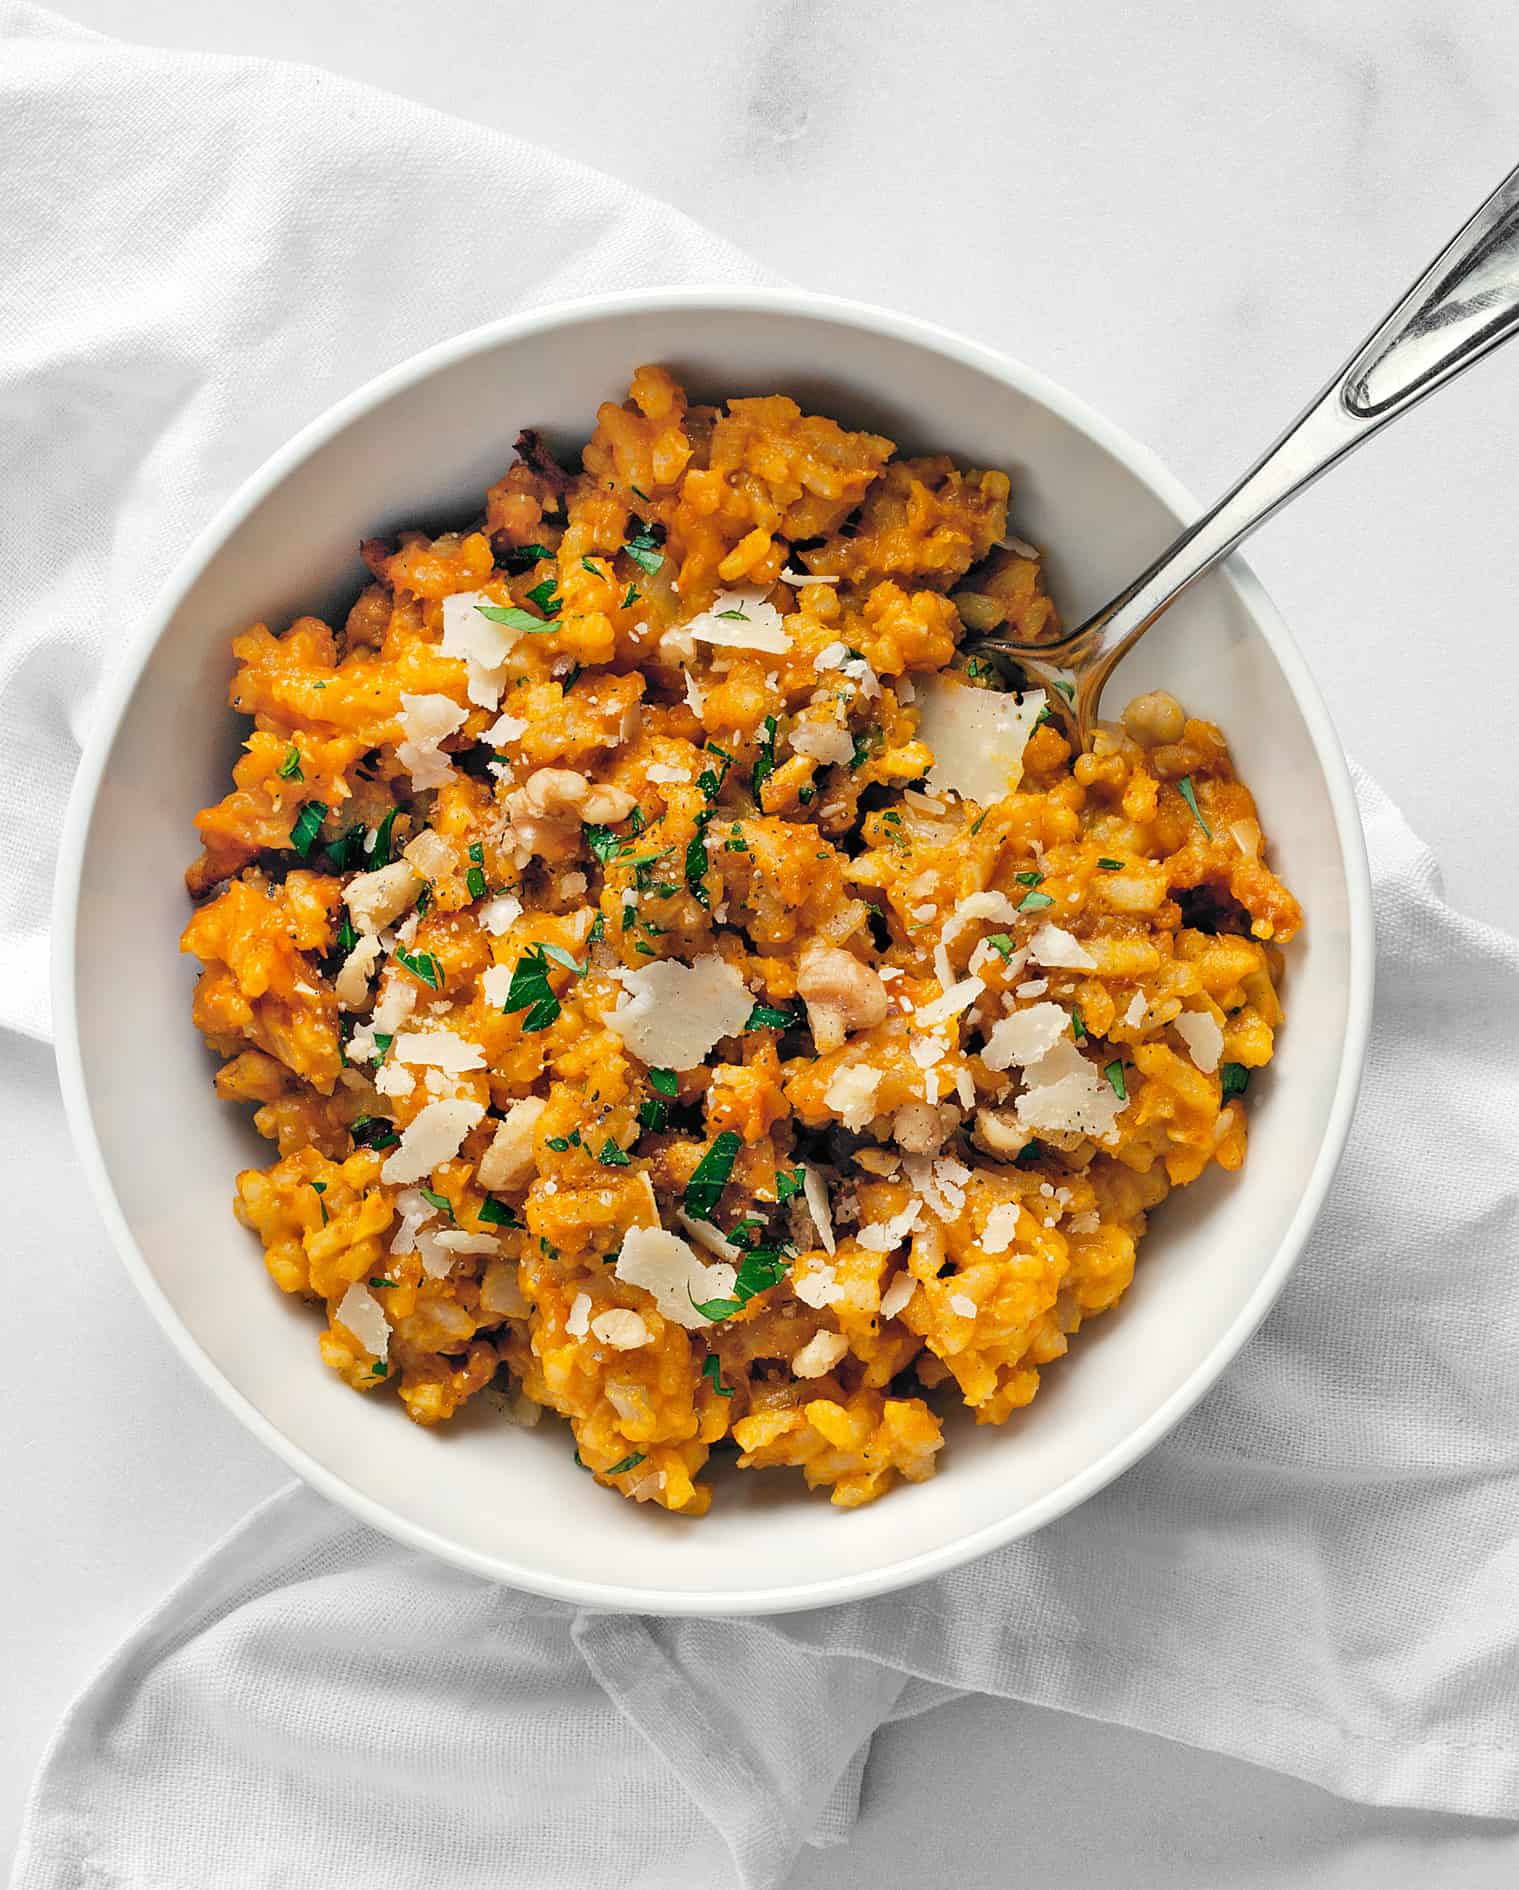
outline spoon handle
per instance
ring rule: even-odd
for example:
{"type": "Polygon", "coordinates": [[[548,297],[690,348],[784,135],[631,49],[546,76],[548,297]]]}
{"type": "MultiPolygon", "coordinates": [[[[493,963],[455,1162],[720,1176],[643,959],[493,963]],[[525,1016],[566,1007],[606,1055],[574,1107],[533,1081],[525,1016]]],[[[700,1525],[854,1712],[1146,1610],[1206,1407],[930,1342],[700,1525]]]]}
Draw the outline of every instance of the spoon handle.
{"type": "Polygon", "coordinates": [[[1519,172],[1517,168],[1497,188],[1298,419],[1215,506],[1184,531],[1139,578],[1067,638],[1043,648],[1035,667],[1045,681],[1049,664],[1075,672],[1075,696],[1070,705],[1084,746],[1094,722],[1101,689],[1114,667],[1181,592],[1278,509],[1355,447],[1519,330],[1519,172]]]}

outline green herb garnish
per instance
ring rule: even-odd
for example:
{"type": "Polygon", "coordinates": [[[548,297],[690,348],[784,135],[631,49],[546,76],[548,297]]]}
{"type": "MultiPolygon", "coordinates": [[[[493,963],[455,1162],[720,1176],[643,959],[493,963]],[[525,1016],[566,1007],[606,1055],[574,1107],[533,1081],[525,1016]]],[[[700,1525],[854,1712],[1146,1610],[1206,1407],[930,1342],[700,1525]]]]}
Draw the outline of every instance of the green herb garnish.
{"type": "Polygon", "coordinates": [[[398,1282],[389,1278],[378,1276],[373,1276],[368,1279],[367,1283],[370,1288],[392,1289],[398,1286],[398,1282]]]}
{"type": "Polygon", "coordinates": [[[640,1451],[634,1451],[602,1474],[608,1476],[616,1476],[632,1469],[645,1461],[646,1454],[640,1451]]]}
{"type": "Polygon", "coordinates": [[[392,807],[383,817],[366,851],[371,869],[377,869],[390,863],[392,834],[395,821],[400,811],[398,807],[392,807]]]}
{"type": "Polygon", "coordinates": [[[478,899],[485,897],[487,892],[487,884],[483,870],[483,843],[471,843],[468,848],[468,857],[471,863],[466,872],[466,885],[471,898],[478,899]]]}
{"type": "Polygon", "coordinates": [[[517,563],[524,567],[555,555],[549,547],[534,543],[510,549],[504,555],[506,560],[517,563]]]}
{"type": "Polygon", "coordinates": [[[667,1126],[668,1112],[666,1103],[658,1097],[650,1097],[639,1104],[637,1118],[642,1128],[654,1133],[663,1132],[667,1126]]]}
{"type": "Polygon", "coordinates": [[[542,610],[546,617],[556,617],[562,608],[562,600],[556,595],[557,577],[552,575],[527,590],[526,596],[542,610]]]}
{"type": "Polygon", "coordinates": [[[777,1203],[783,1205],[805,1191],[805,1169],[799,1166],[791,1170],[777,1170],[777,1203]]]}
{"type": "Polygon", "coordinates": [[[1035,890],[1027,893],[1019,903],[1017,910],[1021,913],[1038,911],[1050,907],[1055,903],[1051,895],[1035,890]]]}
{"type": "Polygon", "coordinates": [[[547,1147],[557,1152],[567,1152],[571,1145],[570,1140],[566,1137],[549,1137],[547,1141],[547,1147]]]}
{"type": "Polygon", "coordinates": [[[365,1115],[355,1119],[350,1125],[350,1133],[357,1147],[379,1150],[396,1145],[400,1141],[392,1123],[386,1118],[365,1115]]]}
{"type": "Polygon", "coordinates": [[[675,1070],[659,1067],[651,1067],[648,1071],[649,1080],[653,1089],[663,1096],[674,1098],[678,1092],[678,1078],[675,1070]]]}
{"type": "Polygon", "coordinates": [[[561,1005],[548,980],[548,958],[565,966],[577,975],[583,975],[584,968],[559,946],[540,944],[532,947],[519,959],[514,969],[503,1011],[507,1015],[526,1010],[522,1028],[525,1033],[543,1030],[556,1021],[561,1013],[561,1005]]]}
{"type": "Polygon", "coordinates": [[[1041,883],[1044,876],[1038,871],[1019,872],[1015,877],[1017,882],[1027,887],[1036,887],[1041,883]]]}
{"type": "Polygon", "coordinates": [[[631,1157],[612,1138],[608,1137],[597,1154],[597,1160],[603,1165],[616,1167],[631,1165],[631,1157]]]}
{"type": "Polygon", "coordinates": [[[646,574],[652,575],[658,573],[664,562],[664,556],[652,531],[647,525],[640,524],[640,529],[625,541],[623,549],[646,574]]]}
{"type": "Polygon", "coordinates": [[[686,1186],[682,1202],[685,1211],[694,1218],[709,1220],[729,1180],[742,1143],[740,1136],[734,1130],[725,1130],[719,1133],[703,1155],[686,1186]]]}
{"type": "Polygon", "coordinates": [[[1072,1005],[1071,1022],[1073,1039],[1078,1043],[1088,1035],[1079,1006],[1072,1005]]]}
{"type": "Polygon", "coordinates": [[[1118,1099],[1124,1103],[1128,1100],[1124,1074],[1124,1067],[1121,1059],[1115,1059],[1104,1067],[1103,1073],[1118,1099]]]}
{"type": "Polygon", "coordinates": [[[559,626],[552,623],[547,623],[520,607],[477,605],[476,610],[489,620],[511,629],[532,634],[543,634],[559,626]]]}
{"type": "Polygon", "coordinates": [[[486,1197],[482,1202],[478,1211],[478,1218],[483,1224],[511,1227],[520,1227],[521,1223],[512,1209],[490,1197],[486,1197]]]}
{"type": "Polygon", "coordinates": [[[444,982],[442,970],[434,956],[427,952],[412,952],[397,944],[395,955],[397,962],[421,982],[436,991],[442,991],[444,982]]]}
{"type": "Polygon", "coordinates": [[[1005,962],[1009,960],[1015,948],[1012,938],[1007,933],[1000,933],[987,936],[984,942],[1001,956],[1005,962]]]}
{"type": "Polygon", "coordinates": [[[1118,860],[1106,857],[1100,857],[1097,862],[1098,868],[1105,871],[1119,871],[1123,869],[1123,862],[1118,860]]]}
{"type": "Polygon", "coordinates": [[[756,1002],[744,1026],[745,1031],[763,1028],[786,1029],[795,1025],[798,1019],[789,1011],[756,1002]]]}
{"type": "Polygon", "coordinates": [[[314,1181],[310,1184],[319,1199],[319,1205],[321,1212],[321,1219],[324,1226],[329,1223],[329,1213],[324,1199],[327,1183],[314,1181]]]}
{"type": "Polygon", "coordinates": [[[763,725],[765,732],[754,767],[751,779],[752,790],[757,804],[763,808],[762,791],[765,782],[776,769],[775,745],[778,725],[775,717],[771,715],[765,718],[763,725]]]}
{"type": "Polygon", "coordinates": [[[621,604],[620,608],[625,609],[631,608],[641,597],[634,585],[630,583],[621,604]]]}
{"type": "Polygon", "coordinates": [[[1191,777],[1188,775],[1181,778],[1178,784],[1178,790],[1190,809],[1195,820],[1207,838],[1212,839],[1212,832],[1200,811],[1191,777]]]}
{"type": "Polygon", "coordinates": [[[1237,1095],[1243,1095],[1247,1090],[1250,1078],[1250,1070],[1245,1066],[1236,1062],[1226,1062],[1221,1065],[1220,1072],[1222,1100],[1227,1100],[1237,1095]]]}
{"type": "Polygon", "coordinates": [[[701,1371],[701,1377],[710,1382],[716,1394],[722,1397],[731,1397],[736,1387],[723,1384],[721,1362],[717,1354],[709,1353],[705,1359],[701,1371]]]}
{"type": "Polygon", "coordinates": [[[419,1187],[419,1192],[437,1211],[446,1215],[449,1220],[455,1220],[453,1205],[445,1195],[426,1187],[419,1187]]]}
{"type": "Polygon", "coordinates": [[[329,812],[327,805],[314,799],[304,805],[292,829],[291,844],[301,858],[307,859],[318,837],[321,827],[329,812]]]}
{"type": "Polygon", "coordinates": [[[298,747],[292,744],[278,770],[279,777],[283,779],[301,781],[305,779],[301,766],[301,755],[298,747]]]}

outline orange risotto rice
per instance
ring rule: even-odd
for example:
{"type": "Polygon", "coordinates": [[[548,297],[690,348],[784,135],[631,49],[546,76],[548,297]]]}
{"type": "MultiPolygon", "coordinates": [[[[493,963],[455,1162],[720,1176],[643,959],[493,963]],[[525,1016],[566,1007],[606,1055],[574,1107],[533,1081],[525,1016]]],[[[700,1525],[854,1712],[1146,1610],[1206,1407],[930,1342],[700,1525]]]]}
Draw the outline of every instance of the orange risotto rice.
{"type": "Polygon", "coordinates": [[[577,472],[528,433],[473,528],[364,544],[371,580],[338,630],[314,618],[237,635],[230,706],[253,722],[227,798],[203,811],[184,948],[202,961],[193,1017],[219,1058],[218,1094],[249,1105],[278,1159],[237,1176],[236,1213],[259,1236],[275,1283],[322,1306],[322,1357],[357,1392],[392,1392],[418,1424],[438,1424],[491,1385],[503,1416],[567,1418],[582,1467],[626,1496],[694,1516],[708,1507],[708,1454],[736,1450],[739,1467],[793,1466],[846,1507],[932,1474],[953,1404],[997,1424],[1034,1398],[1041,1369],[1128,1287],[1148,1214],[1173,1187],[1245,1160],[1248,1075],[1272,1057],[1280,954],[1302,915],[1267,864],[1255,807],[1216,728],[1152,694],[1075,758],[1042,700],[958,652],[967,627],[1048,639],[1059,627],[1032,548],[1008,534],[1009,481],[805,414],[783,395],[695,407],[665,369],[643,367],[625,404],[603,404],[577,472]]]}

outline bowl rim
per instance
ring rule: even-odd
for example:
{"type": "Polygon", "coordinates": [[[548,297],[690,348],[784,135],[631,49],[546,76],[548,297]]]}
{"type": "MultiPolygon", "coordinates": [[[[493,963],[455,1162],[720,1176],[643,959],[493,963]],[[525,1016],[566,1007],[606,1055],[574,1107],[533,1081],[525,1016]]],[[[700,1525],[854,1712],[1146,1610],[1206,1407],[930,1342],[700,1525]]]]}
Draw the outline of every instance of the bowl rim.
{"type": "Polygon", "coordinates": [[[937,353],[1028,395],[1111,454],[1182,520],[1201,509],[1153,452],[1037,369],[937,324],[856,300],[796,289],[673,285],[547,303],[448,337],[381,372],[304,424],[227,498],[183,553],[103,683],[66,808],[54,884],[51,972],[57,1062],[67,1121],[92,1195],[125,1269],[171,1344],[223,1406],[306,1483],[370,1527],[474,1574],[515,1588],[603,1611],[698,1616],[780,1613],[863,1600],[941,1575],[1039,1529],[1087,1500],[1151,1450],[1210,1389],[1263,1319],[1302,1252],[1344,1152],[1365,1060],[1374,982],[1373,901],[1365,844],[1347,760],[1315,681],[1271,598],[1238,554],[1219,568],[1277,659],[1307,727],[1327,788],[1345,872],[1349,934],[1346,1030],[1326,1129],[1297,1208],[1264,1273],[1230,1325],[1176,1389],[1132,1432],[1057,1489],[1000,1521],[874,1569],[759,1589],[692,1592],[559,1577],[457,1543],[366,1496],[306,1453],[229,1380],[184,1324],[136,1241],[120,1206],[97,1135],[85,1080],[74,989],[83,858],[107,759],[151,654],[194,583],[244,520],[293,469],[355,420],[441,370],[541,331],[673,309],[831,320],[937,353]]]}

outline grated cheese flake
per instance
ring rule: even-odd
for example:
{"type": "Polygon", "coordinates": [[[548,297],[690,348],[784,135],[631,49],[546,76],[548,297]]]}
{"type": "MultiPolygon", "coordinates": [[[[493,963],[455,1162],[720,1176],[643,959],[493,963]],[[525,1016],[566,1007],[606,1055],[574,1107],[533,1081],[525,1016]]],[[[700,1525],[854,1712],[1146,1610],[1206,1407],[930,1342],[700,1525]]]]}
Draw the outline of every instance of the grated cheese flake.
{"type": "Polygon", "coordinates": [[[848,1340],[843,1334],[822,1329],[796,1353],[791,1362],[794,1377],[806,1379],[823,1376],[846,1355],[849,1348],[848,1340]]]}
{"type": "Polygon", "coordinates": [[[566,1330],[572,1337],[584,1337],[589,1328],[591,1301],[587,1293],[581,1291],[576,1294],[566,1321],[566,1330]]]}
{"type": "Polygon", "coordinates": [[[781,654],[792,649],[792,639],[785,630],[780,611],[766,600],[764,591],[756,587],[719,592],[708,609],[689,620],[683,627],[695,641],[718,647],[781,654]]]}
{"type": "Polygon", "coordinates": [[[402,1031],[394,1037],[392,1061],[408,1064],[432,1066],[453,1074],[485,1067],[486,1059],[483,1050],[448,1029],[402,1031]]]}
{"type": "Polygon", "coordinates": [[[361,1282],[348,1286],[336,1310],[335,1318],[349,1330],[369,1354],[378,1359],[385,1359],[388,1355],[390,1327],[383,1309],[373,1294],[361,1282]]]}
{"type": "Polygon", "coordinates": [[[870,1223],[860,1228],[857,1235],[858,1244],[868,1250],[884,1254],[892,1252],[915,1228],[921,1216],[924,1204],[921,1200],[914,1200],[897,1215],[885,1221],[870,1223]]]}
{"type": "Polygon", "coordinates": [[[950,986],[939,998],[915,1009],[915,1022],[924,1029],[931,1029],[966,1010],[986,989],[980,977],[968,977],[950,986]]]}
{"type": "Polygon", "coordinates": [[[638,970],[621,969],[615,973],[628,993],[623,1003],[607,1015],[606,1022],[645,1065],[683,1071],[697,1067],[720,1039],[742,1032],[754,1002],[739,973],[716,953],[707,953],[689,965],[667,959],[638,970]]]}
{"type": "Polygon", "coordinates": [[[429,1175],[438,1164],[456,1155],[465,1137],[484,1117],[485,1105],[468,1097],[428,1102],[406,1128],[382,1167],[381,1179],[394,1183],[416,1182],[429,1175]]]}
{"type": "Polygon", "coordinates": [[[1045,692],[1030,689],[1019,696],[969,686],[958,680],[939,675],[919,682],[919,736],[934,750],[935,761],[926,778],[931,789],[951,792],[987,807],[1015,791],[1021,781],[1023,751],[1045,707],[1045,692]]]}
{"type": "Polygon", "coordinates": [[[1019,1210],[1015,1202],[999,1202],[991,1210],[987,1216],[980,1243],[986,1253],[994,1255],[1006,1252],[1012,1244],[1017,1228],[1019,1210]]]}
{"type": "Polygon", "coordinates": [[[917,1278],[911,1272],[904,1270],[896,1276],[881,1296],[880,1307],[881,1316],[886,1319],[895,1318],[904,1310],[916,1292],[918,1284],[917,1278]]]}
{"type": "Polygon", "coordinates": [[[862,1130],[874,1115],[874,1101],[884,1073],[867,1065],[855,1063],[842,1065],[834,1071],[823,1097],[825,1105],[839,1115],[845,1127],[853,1131],[862,1130]]]}
{"type": "Polygon", "coordinates": [[[687,1242],[663,1229],[639,1226],[626,1233],[614,1270],[615,1278],[650,1292],[661,1315],[691,1331],[709,1324],[693,1303],[730,1297],[736,1276],[735,1269],[725,1262],[705,1263],[687,1242]]]}
{"type": "Polygon", "coordinates": [[[1069,931],[1046,921],[1031,937],[1028,948],[1030,957],[1038,964],[1055,968],[1095,969],[1097,961],[1080,941],[1069,931]]]}
{"type": "Polygon", "coordinates": [[[1216,1070],[1223,1051],[1223,1032],[1216,1019],[1207,1011],[1184,1011],[1172,1020],[1172,1027],[1182,1039],[1195,1066],[1204,1073],[1211,1073],[1216,1070]]]}
{"type": "Polygon", "coordinates": [[[1065,1008],[1055,1003],[1043,1002],[1015,1012],[999,1020],[990,1033],[981,1054],[988,1069],[1000,1072],[1014,1065],[1024,1066],[1038,1062],[1067,1031],[1070,1020],[1065,1008]]]}
{"type": "Polygon", "coordinates": [[[468,713],[445,694],[402,694],[402,710],[399,718],[404,738],[396,745],[396,757],[410,776],[414,790],[423,791],[442,786],[454,777],[450,757],[441,751],[440,742],[460,729],[468,713]]]}
{"type": "Polygon", "coordinates": [[[646,1322],[637,1312],[622,1308],[610,1308],[596,1315],[590,1322],[590,1328],[595,1337],[617,1350],[631,1350],[648,1344],[653,1335],[646,1322]]]}
{"type": "Polygon", "coordinates": [[[1099,1140],[1111,1140],[1118,1115],[1124,1105],[1093,1063],[1082,1056],[1065,1032],[1040,1060],[1024,1069],[1025,1092],[1018,1097],[1014,1108],[1021,1125],[1036,1132],[1088,1134],[1099,1140]]]}
{"type": "Polygon", "coordinates": [[[836,1252],[836,1240],[832,1223],[827,1187],[819,1171],[811,1165],[804,1165],[804,1197],[807,1208],[824,1250],[831,1255],[836,1252]]]}

